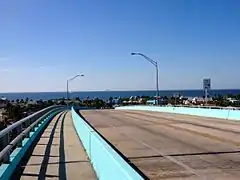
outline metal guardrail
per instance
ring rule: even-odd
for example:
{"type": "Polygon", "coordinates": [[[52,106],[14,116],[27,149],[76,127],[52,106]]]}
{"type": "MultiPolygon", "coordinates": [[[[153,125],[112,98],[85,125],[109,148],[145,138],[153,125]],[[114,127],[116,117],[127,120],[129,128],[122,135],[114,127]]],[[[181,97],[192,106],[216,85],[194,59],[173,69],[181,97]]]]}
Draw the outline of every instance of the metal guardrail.
{"type": "Polygon", "coordinates": [[[12,151],[15,147],[21,147],[22,145],[22,141],[25,137],[29,137],[29,135],[32,129],[38,126],[38,125],[41,121],[42,120],[56,110],[64,108],[66,106],[57,105],[59,106],[51,106],[42,110],[39,111],[29,116],[22,119],[15,123],[0,131],[0,162],[5,163],[9,163],[10,161],[10,155],[12,151]],[[14,132],[14,135],[12,139],[10,135],[13,135],[14,132]]]}

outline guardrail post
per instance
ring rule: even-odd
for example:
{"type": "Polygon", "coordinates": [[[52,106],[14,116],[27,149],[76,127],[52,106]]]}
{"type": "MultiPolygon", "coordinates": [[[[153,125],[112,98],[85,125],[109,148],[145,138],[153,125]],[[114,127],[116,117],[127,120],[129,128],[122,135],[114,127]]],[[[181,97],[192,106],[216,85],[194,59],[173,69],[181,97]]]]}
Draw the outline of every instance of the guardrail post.
{"type": "MultiPolygon", "coordinates": [[[[31,118],[27,121],[26,122],[25,126],[26,124],[26,127],[29,127],[31,123],[31,118]]],[[[29,138],[30,137],[30,133],[28,131],[25,135],[26,138],[29,138]]]]}
{"type": "Polygon", "coordinates": [[[30,119],[26,121],[25,124],[26,127],[29,127],[31,123],[31,118],[28,118],[30,119]]]}
{"type": "MultiPolygon", "coordinates": [[[[9,145],[10,141],[10,134],[8,133],[4,136],[3,141],[3,148],[4,148],[9,145]]],[[[8,164],[10,161],[10,152],[8,152],[4,155],[3,159],[3,163],[8,164]]]]}
{"type": "MultiPolygon", "coordinates": [[[[19,135],[22,131],[23,127],[22,129],[22,124],[18,126],[20,127],[17,128],[17,134],[19,135]]],[[[17,143],[17,147],[22,147],[22,137],[21,140],[17,143]]]]}

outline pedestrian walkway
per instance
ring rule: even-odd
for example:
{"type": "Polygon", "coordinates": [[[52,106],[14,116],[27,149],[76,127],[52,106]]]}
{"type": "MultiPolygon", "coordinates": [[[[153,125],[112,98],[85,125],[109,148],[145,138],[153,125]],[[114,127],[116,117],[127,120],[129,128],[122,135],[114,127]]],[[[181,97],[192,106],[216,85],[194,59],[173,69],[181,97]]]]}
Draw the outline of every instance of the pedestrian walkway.
{"type": "Polygon", "coordinates": [[[36,145],[29,154],[26,162],[23,161],[12,179],[31,180],[36,179],[40,180],[47,179],[62,179],[77,180],[81,179],[88,180],[95,180],[96,177],[88,158],[83,148],[75,131],[72,120],[71,116],[71,112],[64,112],[55,116],[43,133],[40,138],[36,145]]]}

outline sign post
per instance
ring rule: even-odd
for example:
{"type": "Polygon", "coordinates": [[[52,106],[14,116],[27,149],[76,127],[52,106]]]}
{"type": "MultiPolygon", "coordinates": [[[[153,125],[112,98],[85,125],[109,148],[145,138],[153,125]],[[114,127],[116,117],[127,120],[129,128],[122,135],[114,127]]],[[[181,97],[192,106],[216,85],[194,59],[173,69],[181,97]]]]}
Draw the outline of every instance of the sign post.
{"type": "Polygon", "coordinates": [[[207,78],[203,79],[203,89],[205,93],[205,101],[207,105],[208,97],[208,93],[211,89],[211,79],[210,78],[207,78]]]}

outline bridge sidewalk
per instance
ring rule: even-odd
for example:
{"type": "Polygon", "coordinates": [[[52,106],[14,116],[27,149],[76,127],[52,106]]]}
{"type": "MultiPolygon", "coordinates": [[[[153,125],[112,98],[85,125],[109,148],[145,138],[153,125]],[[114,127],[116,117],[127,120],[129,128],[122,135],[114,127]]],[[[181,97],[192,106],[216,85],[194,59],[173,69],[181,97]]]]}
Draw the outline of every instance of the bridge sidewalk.
{"type": "Polygon", "coordinates": [[[45,130],[37,144],[29,154],[28,160],[22,163],[21,167],[12,179],[30,180],[36,179],[40,180],[43,179],[68,179],[75,180],[83,179],[90,180],[97,179],[86,154],[77,136],[74,128],[70,112],[65,112],[58,115],[53,119],[45,130]]]}

